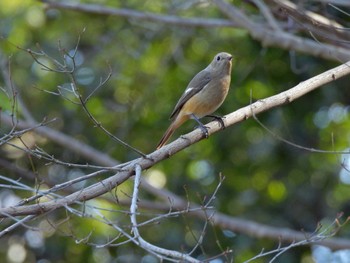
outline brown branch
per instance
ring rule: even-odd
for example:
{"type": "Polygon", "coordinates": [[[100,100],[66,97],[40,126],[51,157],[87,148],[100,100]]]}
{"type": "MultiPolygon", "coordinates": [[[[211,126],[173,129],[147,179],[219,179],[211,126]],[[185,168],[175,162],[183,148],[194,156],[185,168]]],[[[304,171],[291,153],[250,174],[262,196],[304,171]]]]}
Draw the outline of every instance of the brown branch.
{"type": "Polygon", "coordinates": [[[288,50],[292,50],[313,55],[317,57],[344,62],[350,60],[350,50],[345,48],[338,47],[327,44],[321,44],[310,39],[299,37],[282,31],[278,31],[261,26],[261,24],[254,22],[247,16],[237,8],[223,0],[211,0],[221,11],[224,14],[233,21],[237,23],[240,27],[245,28],[253,38],[261,42],[265,46],[273,46],[282,48],[288,50]]]}
{"type": "MultiPolygon", "coordinates": [[[[142,21],[149,21],[161,24],[169,24],[177,26],[214,27],[237,27],[247,29],[251,36],[261,42],[265,46],[273,46],[282,48],[288,50],[294,50],[300,52],[309,54],[318,57],[344,62],[350,60],[350,50],[329,44],[320,44],[311,39],[296,36],[285,32],[281,30],[276,30],[277,22],[271,28],[271,23],[267,24],[258,23],[253,21],[243,13],[232,5],[222,0],[213,0],[213,2],[230,20],[221,19],[199,18],[187,18],[170,15],[157,14],[153,13],[136,11],[131,9],[120,9],[91,4],[71,3],[67,3],[45,0],[39,0],[46,4],[47,8],[53,8],[104,15],[110,15],[134,19],[142,21]]],[[[282,23],[280,28],[283,28],[282,23]]]]}
{"type": "Polygon", "coordinates": [[[136,11],[131,9],[119,8],[114,8],[93,4],[89,4],[61,2],[46,0],[39,0],[44,3],[45,3],[47,8],[53,8],[60,9],[69,10],[100,15],[108,15],[128,18],[159,23],[163,23],[168,24],[179,26],[206,27],[236,27],[236,23],[229,20],[224,19],[198,18],[187,18],[171,15],[162,15],[148,12],[144,12],[136,11]]]}
{"type": "MultiPolygon", "coordinates": [[[[14,215],[20,215],[45,212],[45,211],[66,205],[72,204],[76,201],[88,200],[105,193],[123,182],[133,175],[134,171],[134,165],[137,164],[141,165],[142,169],[147,169],[153,166],[159,162],[173,155],[187,147],[203,139],[204,135],[197,129],[173,142],[150,154],[145,158],[139,158],[134,160],[123,166],[123,171],[119,172],[115,175],[83,190],[66,197],[64,200],[57,200],[37,205],[30,206],[29,211],[26,207],[10,208],[5,208],[0,211],[14,215]]],[[[225,116],[224,121],[226,127],[230,126],[263,112],[276,107],[289,103],[318,88],[323,85],[350,74],[350,62],[348,62],[311,78],[288,90],[281,93],[258,101],[225,116]]],[[[82,152],[97,162],[114,165],[116,163],[107,155],[103,156],[107,159],[97,157],[100,153],[90,147],[76,141],[69,137],[47,127],[41,127],[37,129],[38,133],[55,141],[72,150],[80,152],[80,147],[85,148],[86,152],[82,152]],[[92,155],[87,153],[91,150],[94,154],[92,155]]],[[[216,121],[207,124],[209,131],[209,135],[214,134],[223,128],[216,121]]],[[[9,117],[1,111],[1,119],[9,121],[9,117]]],[[[24,125],[20,121],[18,125],[24,125]]]]}
{"type": "MultiPolygon", "coordinates": [[[[89,200],[108,191],[128,179],[134,172],[134,165],[137,164],[141,165],[142,169],[147,169],[153,166],[157,163],[173,155],[187,147],[203,139],[205,137],[200,130],[197,129],[186,135],[150,154],[145,158],[138,158],[123,167],[123,171],[103,181],[83,190],[66,197],[65,200],[43,203],[38,206],[34,205],[30,208],[33,209],[32,213],[38,213],[67,204],[71,204],[77,201],[89,200]]],[[[255,115],[273,108],[289,103],[323,85],[340,78],[350,73],[350,61],[307,80],[292,88],[279,94],[258,101],[254,103],[225,116],[224,122],[226,127],[230,126],[249,118],[255,115]]],[[[209,131],[209,135],[214,134],[223,128],[216,121],[207,124],[209,131]]],[[[9,214],[20,215],[28,213],[23,211],[24,207],[5,212],[9,214]]],[[[74,144],[78,143],[67,136],[63,138],[74,144]]],[[[37,132],[47,131],[48,127],[40,127],[37,132]]],[[[55,134],[61,140],[62,135],[57,132],[55,134]]],[[[53,130],[45,133],[48,135],[52,135],[53,130]]],[[[65,146],[68,144],[65,141],[65,146]]]]}
{"type": "Polygon", "coordinates": [[[334,20],[332,20],[326,17],[314,12],[303,9],[301,6],[287,0],[267,0],[267,2],[272,2],[281,8],[294,14],[297,18],[301,19],[306,22],[310,22],[329,29],[345,31],[347,29],[334,20]]]}
{"type": "MultiPolygon", "coordinates": [[[[130,162],[124,166],[122,171],[98,183],[62,198],[38,204],[4,208],[0,208],[0,217],[31,215],[36,215],[40,214],[70,205],[76,202],[91,199],[106,193],[122,183],[134,174],[134,168],[136,164],[140,165],[143,170],[149,168],[189,146],[204,138],[200,130],[196,130],[178,139],[172,143],[148,155],[148,158],[139,158],[130,162]]],[[[257,114],[282,105],[289,103],[323,85],[340,78],[350,73],[350,62],[348,62],[305,81],[294,87],[284,92],[253,103],[230,114],[226,115],[225,122],[226,127],[233,125],[257,114]]],[[[216,213],[212,219],[215,224],[257,237],[281,238],[290,241],[302,238],[305,238],[305,234],[297,231],[281,228],[277,228],[260,224],[253,222],[228,216],[221,213],[216,213]]],[[[108,156],[99,156],[99,152],[69,137],[47,127],[39,127],[37,132],[63,145],[74,151],[80,151],[80,148],[85,148],[85,156],[94,161],[99,162],[103,165],[114,165],[116,162],[108,156]],[[88,150],[92,150],[93,154],[89,154],[88,150]]],[[[153,188],[143,184],[143,186],[151,193],[171,199],[174,207],[184,207],[188,202],[184,203],[182,199],[170,192],[153,188]]],[[[338,239],[331,239],[321,243],[333,248],[350,248],[350,243],[348,240],[338,239]]],[[[212,122],[208,124],[210,135],[217,132],[223,128],[216,122],[212,122]]],[[[1,111],[1,119],[11,118],[1,111]]],[[[201,217],[206,215],[197,214],[196,216],[201,217]]],[[[24,125],[20,121],[18,125],[24,125]]]]}
{"type": "Polygon", "coordinates": [[[325,41],[333,44],[338,46],[342,46],[346,48],[350,46],[350,33],[348,29],[334,20],[333,20],[322,15],[305,9],[301,6],[286,0],[269,0],[266,2],[271,2],[272,5],[277,5],[278,7],[276,13],[280,14],[281,13],[289,18],[291,18],[296,25],[296,27],[299,27],[302,31],[317,35],[325,41]]]}

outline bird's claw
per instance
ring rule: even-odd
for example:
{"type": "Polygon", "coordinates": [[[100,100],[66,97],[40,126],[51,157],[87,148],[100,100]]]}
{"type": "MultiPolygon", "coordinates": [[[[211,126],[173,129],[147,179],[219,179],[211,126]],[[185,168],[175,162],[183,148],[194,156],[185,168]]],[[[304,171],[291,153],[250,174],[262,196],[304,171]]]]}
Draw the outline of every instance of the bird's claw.
{"type": "Polygon", "coordinates": [[[202,125],[198,127],[201,129],[199,130],[201,130],[205,137],[206,138],[210,137],[209,136],[209,130],[208,132],[209,127],[202,125]]]}
{"type": "Polygon", "coordinates": [[[221,127],[224,129],[226,128],[225,124],[223,120],[225,117],[226,116],[220,117],[222,116],[212,115],[208,115],[205,117],[210,117],[214,119],[219,122],[221,127]]]}

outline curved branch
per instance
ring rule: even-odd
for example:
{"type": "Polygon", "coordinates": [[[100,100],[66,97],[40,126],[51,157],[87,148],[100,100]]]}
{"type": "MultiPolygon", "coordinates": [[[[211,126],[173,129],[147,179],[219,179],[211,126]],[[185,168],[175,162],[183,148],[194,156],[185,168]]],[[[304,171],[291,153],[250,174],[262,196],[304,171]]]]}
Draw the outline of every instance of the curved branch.
{"type": "Polygon", "coordinates": [[[141,173],[142,169],[139,165],[135,165],[135,177],[133,191],[132,199],[130,207],[130,219],[132,226],[132,231],[134,235],[135,240],[138,240],[139,246],[153,254],[154,254],[163,259],[164,258],[168,257],[180,260],[184,260],[186,262],[190,262],[199,263],[200,261],[187,254],[176,251],[163,248],[152,244],[143,239],[139,232],[138,227],[137,219],[138,197],[139,189],[141,182],[141,173]]]}

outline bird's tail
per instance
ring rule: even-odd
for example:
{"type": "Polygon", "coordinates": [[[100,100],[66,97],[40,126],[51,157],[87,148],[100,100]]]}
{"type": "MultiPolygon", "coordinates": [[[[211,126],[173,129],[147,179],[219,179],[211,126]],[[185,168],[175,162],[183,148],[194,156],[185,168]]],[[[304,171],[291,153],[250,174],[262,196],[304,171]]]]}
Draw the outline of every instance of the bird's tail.
{"type": "Polygon", "coordinates": [[[164,134],[157,146],[156,148],[157,150],[159,149],[167,143],[171,136],[180,125],[188,119],[188,117],[186,116],[177,116],[177,117],[171,124],[164,134]]]}
{"type": "Polygon", "coordinates": [[[175,127],[173,127],[173,124],[171,124],[164,134],[157,146],[157,150],[166,144],[166,143],[170,138],[171,136],[174,132],[175,131],[175,127]]]}

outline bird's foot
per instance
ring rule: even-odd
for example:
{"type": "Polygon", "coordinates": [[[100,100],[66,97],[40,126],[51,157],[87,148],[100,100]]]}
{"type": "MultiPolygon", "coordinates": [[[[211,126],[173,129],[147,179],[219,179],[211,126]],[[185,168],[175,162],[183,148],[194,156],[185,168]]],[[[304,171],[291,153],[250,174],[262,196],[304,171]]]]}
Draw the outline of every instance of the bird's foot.
{"type": "Polygon", "coordinates": [[[225,129],[226,127],[223,120],[225,117],[226,116],[222,117],[217,115],[207,115],[204,117],[210,117],[214,119],[219,122],[222,128],[225,129]]]}
{"type": "Polygon", "coordinates": [[[197,126],[199,127],[206,139],[207,138],[209,137],[209,130],[208,132],[209,127],[202,125],[197,126]]]}

